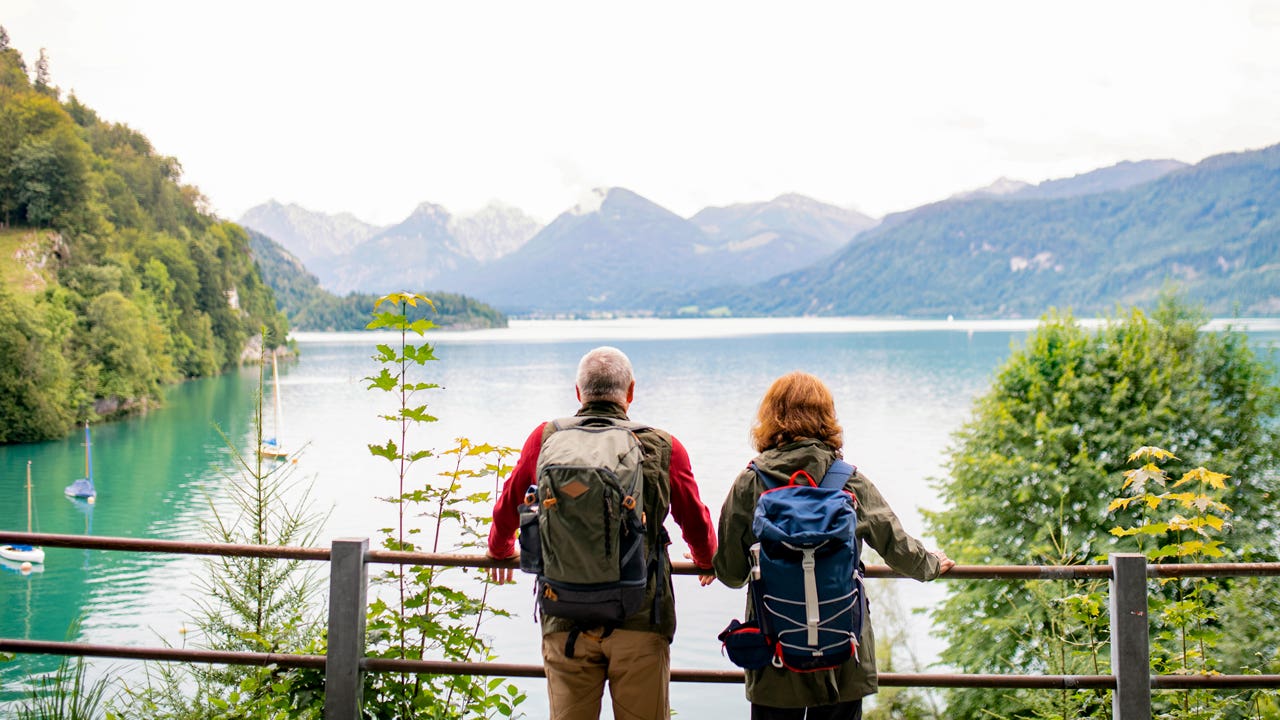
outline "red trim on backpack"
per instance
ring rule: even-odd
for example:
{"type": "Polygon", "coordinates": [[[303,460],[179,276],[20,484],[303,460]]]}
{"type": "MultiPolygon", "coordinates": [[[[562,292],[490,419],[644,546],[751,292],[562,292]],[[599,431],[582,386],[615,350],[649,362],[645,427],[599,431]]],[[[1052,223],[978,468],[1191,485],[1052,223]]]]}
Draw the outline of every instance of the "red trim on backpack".
{"type": "Polygon", "coordinates": [[[790,478],[790,485],[802,485],[802,483],[797,482],[797,476],[802,476],[807,480],[809,485],[813,487],[819,487],[819,483],[814,480],[811,475],[807,473],[808,472],[802,469],[793,472],[790,478]]]}

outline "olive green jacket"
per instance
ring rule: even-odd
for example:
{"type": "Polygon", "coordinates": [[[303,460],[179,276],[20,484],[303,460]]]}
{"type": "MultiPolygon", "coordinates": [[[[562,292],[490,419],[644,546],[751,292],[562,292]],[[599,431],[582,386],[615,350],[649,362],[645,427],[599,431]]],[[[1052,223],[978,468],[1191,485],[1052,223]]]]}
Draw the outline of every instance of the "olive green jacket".
{"type": "MultiPolygon", "coordinates": [[[[869,609],[863,621],[857,661],[852,660],[832,670],[803,673],[772,667],[746,671],[746,698],[753,703],[774,707],[789,708],[821,706],[854,700],[877,691],[874,636],[869,609]]],[[[923,544],[905,532],[898,519],[879,492],[867,477],[858,471],[844,486],[857,498],[857,539],[876,550],[894,571],[921,581],[932,580],[940,574],[939,561],[923,544]]],[[[721,510],[718,532],[719,545],[713,561],[717,577],[731,587],[742,587],[747,581],[750,570],[749,548],[758,540],[752,532],[752,521],[757,499],[767,487],[748,467],[737,477],[721,510]]],[[[779,482],[786,482],[794,471],[803,469],[815,479],[820,479],[836,458],[835,453],[819,440],[803,439],[762,453],[752,461],[760,471],[779,482]]],[[[748,601],[747,616],[753,611],[748,601]]]]}

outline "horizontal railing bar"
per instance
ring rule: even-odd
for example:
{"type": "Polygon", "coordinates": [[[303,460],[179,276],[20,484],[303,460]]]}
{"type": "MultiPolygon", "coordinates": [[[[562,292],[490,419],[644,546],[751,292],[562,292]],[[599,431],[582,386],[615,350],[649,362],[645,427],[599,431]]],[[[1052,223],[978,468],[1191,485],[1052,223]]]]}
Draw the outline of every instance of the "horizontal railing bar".
{"type": "MultiPolygon", "coordinates": [[[[1037,565],[957,565],[938,579],[954,579],[958,578],[973,579],[1087,579],[1091,578],[1104,579],[1110,578],[1113,571],[1111,565],[1087,565],[1065,566],[1037,565]]],[[[883,565],[866,566],[865,576],[875,578],[905,578],[883,565]]],[[[1277,564],[1277,574],[1280,574],[1280,564],[1277,564]]]]}
{"type": "MultiPolygon", "coordinates": [[[[363,664],[364,669],[371,672],[406,672],[449,675],[466,675],[541,678],[546,676],[543,665],[411,660],[384,658],[366,658],[363,664]]],[[[742,670],[677,669],[670,670],[672,681],[683,682],[740,684],[744,682],[744,674],[742,670]]]]}
{"type": "MultiPolygon", "coordinates": [[[[113,550],[310,560],[330,560],[330,549],[287,546],[205,543],[168,540],[0,531],[0,541],[44,546],[83,549],[113,550]]],[[[943,578],[955,579],[1106,579],[1112,577],[1111,565],[956,565],[943,578]]],[[[457,567],[519,567],[515,559],[496,559],[480,554],[431,553],[372,550],[366,553],[366,562],[381,564],[412,564],[457,567]]],[[[1189,563],[1185,564],[1150,564],[1147,571],[1149,577],[1233,576],[1280,576],[1280,563],[1189,563]]],[[[865,568],[865,577],[898,579],[905,577],[882,565],[872,565],[865,568]]],[[[696,575],[700,572],[691,562],[672,562],[673,574],[696,575]]]]}
{"type": "Polygon", "coordinates": [[[1113,675],[1041,675],[953,674],[878,673],[879,686],[910,687],[937,687],[962,688],[966,687],[1036,689],[1113,689],[1117,686],[1113,675]]]}
{"type": "Polygon", "coordinates": [[[1152,677],[1152,690],[1198,689],[1205,688],[1280,688],[1280,675],[1160,675],[1152,677]]]}
{"type": "Polygon", "coordinates": [[[82,549],[130,551],[194,555],[248,557],[329,561],[331,551],[327,548],[310,548],[290,546],[232,544],[228,543],[207,543],[139,538],[32,533],[0,531],[0,542],[21,543],[40,546],[82,549]]]}
{"type": "MultiPolygon", "coordinates": [[[[331,557],[329,548],[196,542],[152,539],[0,531],[0,542],[22,543],[41,546],[85,549],[154,552],[216,556],[228,556],[327,561],[331,557]]],[[[1107,579],[1113,573],[1110,565],[1053,566],[1049,565],[956,565],[943,577],[954,579],[1107,579]]],[[[496,559],[480,554],[431,553],[373,550],[366,553],[366,562],[382,564],[411,564],[458,567],[519,567],[515,559],[496,559]]],[[[1189,563],[1185,564],[1150,564],[1147,571],[1149,577],[1233,576],[1280,576],[1280,563],[1189,563]]],[[[884,565],[866,566],[865,575],[870,578],[904,578],[884,565]]],[[[696,575],[700,572],[691,562],[672,562],[673,574],[696,575]]]]}
{"type": "MultiPolygon", "coordinates": [[[[242,665],[321,669],[325,667],[325,656],[201,650],[178,648],[150,648],[84,643],[0,638],[0,651],[17,653],[232,665],[242,665]]],[[[1056,689],[1115,689],[1115,677],[1110,675],[1019,675],[921,673],[879,673],[879,685],[889,687],[1056,689]]],[[[368,672],[407,672],[433,674],[540,678],[545,676],[544,666],[523,664],[408,660],[369,657],[361,664],[368,672]]],[[[1280,688],[1280,675],[1158,675],[1151,678],[1151,688],[1159,690],[1214,688],[1280,688]]],[[[671,680],[677,682],[735,684],[744,682],[742,670],[672,669],[671,680]]]]}
{"type": "Polygon", "coordinates": [[[19,653],[72,656],[103,657],[122,659],[151,660],[171,662],[191,662],[213,664],[266,666],[275,665],[280,667],[324,669],[326,658],[322,655],[309,655],[202,650],[179,648],[150,648],[86,643],[0,638],[0,651],[19,653]]]}
{"type": "MultiPolygon", "coordinates": [[[[324,669],[324,656],[195,650],[175,648],[144,648],[72,642],[21,640],[0,638],[0,651],[20,653],[235,665],[276,665],[280,667],[324,669]]],[[[1069,688],[1114,688],[1113,676],[1023,676],[884,673],[879,675],[881,686],[950,687],[1069,688]]],[[[371,672],[405,672],[433,674],[540,678],[545,676],[544,666],[524,664],[411,660],[366,657],[362,664],[364,670],[371,672]]],[[[742,670],[671,669],[671,680],[681,682],[736,684],[745,681],[742,670]]]]}
{"type": "Polygon", "coordinates": [[[1214,577],[1269,576],[1280,575],[1280,563],[1197,563],[1175,564],[1149,564],[1147,571],[1148,577],[1214,577]]]}

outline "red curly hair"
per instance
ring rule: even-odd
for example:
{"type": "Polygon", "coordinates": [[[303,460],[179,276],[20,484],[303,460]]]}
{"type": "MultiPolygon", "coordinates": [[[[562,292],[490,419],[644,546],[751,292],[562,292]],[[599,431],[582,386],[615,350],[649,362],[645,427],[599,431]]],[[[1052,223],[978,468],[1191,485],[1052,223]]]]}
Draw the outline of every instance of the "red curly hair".
{"type": "Polygon", "coordinates": [[[772,383],[761,401],[751,433],[752,445],[760,452],[787,444],[801,438],[818,439],[840,455],[843,445],[843,430],[836,417],[833,396],[823,382],[813,375],[797,371],[780,377],[772,383]]]}

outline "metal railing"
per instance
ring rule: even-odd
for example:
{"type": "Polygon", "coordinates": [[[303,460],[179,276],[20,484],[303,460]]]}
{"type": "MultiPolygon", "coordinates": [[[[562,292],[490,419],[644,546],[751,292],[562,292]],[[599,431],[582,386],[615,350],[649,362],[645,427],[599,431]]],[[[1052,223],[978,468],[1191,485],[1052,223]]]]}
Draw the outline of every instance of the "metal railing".
{"type": "MultiPolygon", "coordinates": [[[[321,669],[325,675],[325,720],[353,720],[358,717],[364,672],[389,672],[512,677],[545,677],[542,665],[370,658],[364,655],[369,564],[386,564],[467,567],[516,567],[515,560],[495,560],[485,556],[369,550],[368,538],[335,538],[330,548],[243,545],[0,531],[0,542],[83,549],[324,561],[330,562],[327,655],[305,655],[126,646],[0,638],[0,652],[163,661],[321,669]]],[[[1151,675],[1150,666],[1147,578],[1181,577],[1280,576],[1280,563],[1245,563],[1150,565],[1140,554],[1113,554],[1108,565],[1056,566],[955,566],[945,579],[1107,579],[1109,583],[1112,675],[1046,675],[879,673],[879,685],[889,687],[1052,689],[1113,689],[1113,718],[1131,720],[1150,718],[1152,690],[1203,688],[1280,688],[1280,675],[1151,675]]],[[[674,682],[741,683],[745,677],[740,670],[672,669],[671,678],[674,682]]],[[[868,566],[867,578],[900,578],[885,566],[868,566]]],[[[696,575],[692,563],[673,563],[674,574],[696,575]]]]}

